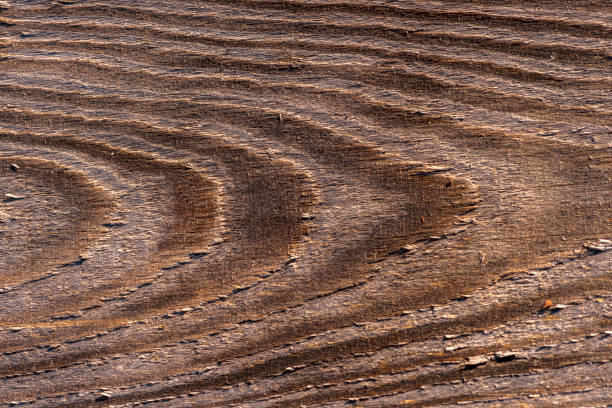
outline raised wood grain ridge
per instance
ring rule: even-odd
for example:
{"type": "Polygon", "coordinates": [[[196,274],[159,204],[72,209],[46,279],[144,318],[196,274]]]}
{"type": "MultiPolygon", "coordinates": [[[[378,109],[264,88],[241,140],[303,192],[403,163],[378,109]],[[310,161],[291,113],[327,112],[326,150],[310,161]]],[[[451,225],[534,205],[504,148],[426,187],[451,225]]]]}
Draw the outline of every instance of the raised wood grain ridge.
{"type": "Polygon", "coordinates": [[[254,407],[605,406],[612,403],[612,8],[609,1],[273,0],[146,1],[12,0],[0,6],[0,405],[27,407],[254,407]]]}

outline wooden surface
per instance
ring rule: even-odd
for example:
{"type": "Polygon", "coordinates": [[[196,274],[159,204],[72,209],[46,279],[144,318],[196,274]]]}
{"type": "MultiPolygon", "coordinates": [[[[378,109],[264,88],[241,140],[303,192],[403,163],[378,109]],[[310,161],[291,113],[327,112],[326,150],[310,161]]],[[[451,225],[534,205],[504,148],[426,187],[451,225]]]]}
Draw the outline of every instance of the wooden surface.
{"type": "Polygon", "coordinates": [[[84,1],[10,0],[0,18],[0,405],[33,407],[257,407],[542,406],[605,406],[612,403],[612,242],[612,7],[609,1],[528,1],[330,0],[84,1]]]}

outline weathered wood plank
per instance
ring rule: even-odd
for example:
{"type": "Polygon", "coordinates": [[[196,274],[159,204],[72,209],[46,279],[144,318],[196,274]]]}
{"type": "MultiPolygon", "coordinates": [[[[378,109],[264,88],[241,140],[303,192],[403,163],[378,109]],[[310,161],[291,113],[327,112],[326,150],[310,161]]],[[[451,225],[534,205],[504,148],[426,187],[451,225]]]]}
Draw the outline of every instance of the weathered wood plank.
{"type": "Polygon", "coordinates": [[[607,1],[551,2],[513,1],[341,0],[83,1],[14,1],[0,4],[0,335],[0,405],[5,406],[297,407],[314,406],[597,406],[611,405],[612,275],[612,10],[607,1]]]}

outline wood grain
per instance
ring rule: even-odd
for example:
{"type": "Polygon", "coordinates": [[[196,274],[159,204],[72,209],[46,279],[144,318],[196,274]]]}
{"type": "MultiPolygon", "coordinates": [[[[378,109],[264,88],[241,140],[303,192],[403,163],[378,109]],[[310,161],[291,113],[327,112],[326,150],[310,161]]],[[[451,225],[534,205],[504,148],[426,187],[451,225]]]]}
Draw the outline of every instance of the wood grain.
{"type": "Polygon", "coordinates": [[[0,343],[0,405],[42,407],[260,407],[597,406],[612,404],[612,11],[609,1],[522,1],[338,0],[80,1],[15,0],[0,4],[0,343]]]}

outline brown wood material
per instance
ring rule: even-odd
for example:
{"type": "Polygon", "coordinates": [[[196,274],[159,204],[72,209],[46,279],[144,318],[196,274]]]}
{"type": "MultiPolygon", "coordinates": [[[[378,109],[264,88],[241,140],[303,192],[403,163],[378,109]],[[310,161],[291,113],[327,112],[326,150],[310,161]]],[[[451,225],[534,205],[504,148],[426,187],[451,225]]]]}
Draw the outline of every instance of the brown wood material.
{"type": "Polygon", "coordinates": [[[258,0],[158,1],[9,0],[0,9],[0,406],[49,407],[254,407],[605,406],[612,403],[612,11],[609,1],[258,0]]]}

